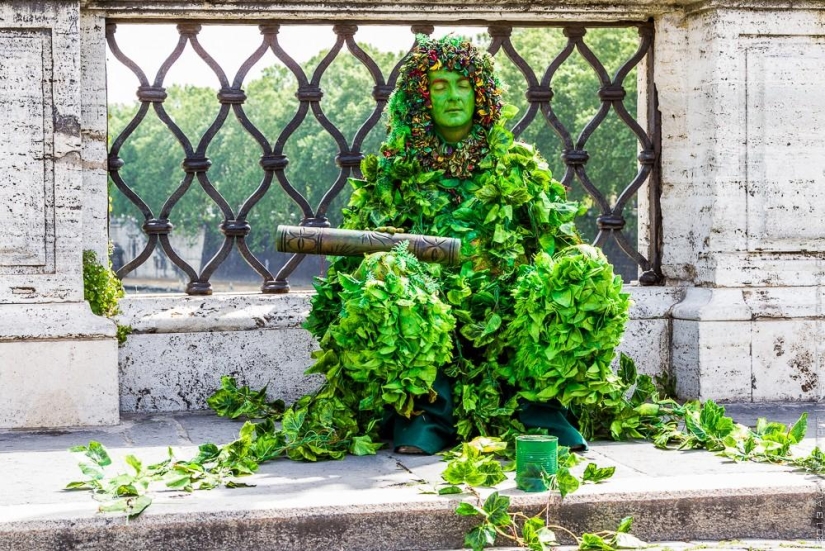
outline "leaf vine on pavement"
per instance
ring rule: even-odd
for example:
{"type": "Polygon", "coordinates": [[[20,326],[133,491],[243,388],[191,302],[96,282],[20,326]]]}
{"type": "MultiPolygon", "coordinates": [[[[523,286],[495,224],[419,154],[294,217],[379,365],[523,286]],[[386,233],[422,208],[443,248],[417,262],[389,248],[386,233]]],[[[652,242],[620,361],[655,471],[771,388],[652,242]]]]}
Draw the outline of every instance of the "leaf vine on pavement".
{"type": "Polygon", "coordinates": [[[510,513],[510,498],[493,491],[483,502],[479,496],[477,503],[461,502],[455,511],[457,515],[471,517],[479,517],[480,523],[465,534],[464,547],[479,551],[495,545],[497,538],[505,539],[510,543],[536,551],[548,551],[559,544],[557,533],[563,533],[578,544],[579,549],[612,551],[622,549],[636,549],[646,547],[646,543],[630,534],[633,517],[626,517],[622,519],[616,530],[585,533],[580,536],[562,526],[550,524],[547,519],[548,508],[535,516],[530,517],[520,512],[510,513]]]}
{"type": "MultiPolygon", "coordinates": [[[[465,537],[465,546],[477,551],[494,545],[497,537],[502,537],[517,545],[541,551],[557,544],[555,532],[561,530],[576,538],[575,534],[559,526],[547,526],[546,510],[532,518],[520,512],[510,513],[510,498],[493,491],[484,501],[474,487],[496,485],[506,479],[505,471],[511,467],[500,463],[514,457],[513,443],[494,437],[478,437],[469,442],[465,442],[444,454],[447,465],[441,476],[448,485],[438,491],[442,495],[468,492],[476,496],[476,503],[461,501],[455,512],[461,516],[479,517],[480,522],[469,530],[465,537]],[[461,484],[466,485],[462,491],[461,484]]],[[[559,446],[558,467],[555,473],[538,472],[530,474],[529,480],[542,483],[536,490],[548,488],[559,491],[562,498],[575,491],[585,482],[597,483],[612,477],[616,467],[599,468],[595,463],[589,463],[580,477],[570,471],[583,461],[580,456],[570,452],[569,447],[559,446]]],[[[620,526],[629,530],[630,521],[620,526]]],[[[597,538],[604,536],[592,535],[597,538]]]]}
{"type": "Polygon", "coordinates": [[[170,489],[190,492],[196,490],[211,489],[221,485],[230,488],[249,487],[235,478],[251,474],[257,470],[258,462],[250,455],[251,434],[255,426],[247,423],[241,431],[241,439],[222,447],[207,443],[200,446],[198,455],[188,461],[176,460],[170,447],[167,451],[167,459],[147,466],[134,455],[126,455],[124,461],[131,470],[107,477],[107,470],[113,464],[108,452],[100,442],[92,441],[87,445],[72,447],[70,451],[83,454],[86,459],[78,465],[86,478],[68,483],[64,490],[90,490],[101,503],[98,511],[125,513],[130,519],[143,512],[153,501],[149,491],[159,484],[170,489]]]}

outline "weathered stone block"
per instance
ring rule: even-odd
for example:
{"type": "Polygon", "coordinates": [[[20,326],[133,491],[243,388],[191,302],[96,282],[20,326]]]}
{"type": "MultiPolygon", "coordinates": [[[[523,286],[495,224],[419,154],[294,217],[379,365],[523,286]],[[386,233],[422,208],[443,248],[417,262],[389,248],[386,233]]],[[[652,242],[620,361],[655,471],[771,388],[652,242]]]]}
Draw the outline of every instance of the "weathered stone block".
{"type": "Polygon", "coordinates": [[[684,398],[697,398],[701,391],[700,387],[701,379],[699,368],[697,347],[700,340],[699,325],[696,321],[672,320],[671,363],[672,373],[676,379],[676,391],[678,396],[684,398]]]}
{"type": "Polygon", "coordinates": [[[16,428],[57,427],[116,424],[119,418],[117,370],[111,368],[117,363],[117,344],[115,338],[115,324],[106,319],[93,315],[86,303],[65,303],[49,305],[0,305],[0,428],[16,428]]]}
{"type": "Polygon", "coordinates": [[[822,381],[822,365],[819,347],[822,337],[820,320],[783,320],[781,321],[759,321],[754,323],[753,338],[753,401],[803,400],[818,400],[823,398],[822,381]]]}
{"type": "MultiPolygon", "coordinates": [[[[0,427],[50,427],[111,424],[118,422],[117,355],[114,323],[93,315],[83,299],[82,256],[81,68],[80,3],[59,1],[17,2],[0,1],[0,190],[0,408],[0,427]]],[[[97,250],[105,249],[105,225],[98,226],[97,250]]],[[[102,131],[97,140],[105,144],[105,110],[102,131]]],[[[106,211],[105,175],[101,193],[106,211]]],[[[95,153],[105,155],[105,147],[95,153]]]]}
{"type": "Polygon", "coordinates": [[[751,401],[751,321],[726,321],[704,322],[673,319],[673,371],[676,377],[678,395],[682,398],[723,401],[751,401]]]}
{"type": "Polygon", "coordinates": [[[747,204],[748,250],[792,252],[825,250],[825,191],[817,184],[825,173],[825,157],[812,152],[825,150],[825,96],[821,92],[825,82],[825,39],[811,36],[764,36],[743,38],[746,61],[746,102],[742,107],[747,114],[746,170],[749,196],[747,204]]]}
{"type": "Polygon", "coordinates": [[[180,411],[208,409],[206,399],[219,388],[222,374],[235,377],[239,385],[248,385],[256,390],[268,384],[268,396],[273,399],[280,398],[289,403],[317,388],[324,379],[319,376],[305,376],[304,372],[311,363],[310,353],[316,346],[309,333],[302,329],[282,329],[272,330],[230,331],[147,334],[132,335],[120,350],[120,395],[122,412],[180,411]]]}
{"type": "Polygon", "coordinates": [[[617,350],[626,354],[634,360],[637,366],[638,372],[653,376],[660,375],[669,370],[670,362],[670,320],[662,319],[634,320],[628,322],[622,343],[617,350]]]}

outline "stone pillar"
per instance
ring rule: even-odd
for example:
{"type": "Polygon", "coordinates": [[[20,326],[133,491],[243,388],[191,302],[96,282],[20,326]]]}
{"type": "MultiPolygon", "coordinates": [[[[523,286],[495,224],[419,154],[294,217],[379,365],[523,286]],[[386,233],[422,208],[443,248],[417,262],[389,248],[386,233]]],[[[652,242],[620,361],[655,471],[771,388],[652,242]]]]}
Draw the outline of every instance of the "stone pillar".
{"type": "Polygon", "coordinates": [[[726,3],[713,1],[686,4],[685,11],[657,17],[656,78],[662,117],[662,154],[663,270],[670,283],[686,287],[685,299],[673,309],[672,362],[681,396],[722,400],[815,400],[823,398],[822,382],[825,257],[825,44],[825,5],[821,2],[782,3],[753,0],[726,3]]]}
{"type": "Polygon", "coordinates": [[[0,222],[0,428],[115,424],[119,417],[115,325],[110,321],[93,315],[83,297],[82,267],[83,233],[83,174],[81,88],[81,25],[79,1],[51,1],[29,2],[0,1],[0,222]]]}
{"type": "Polygon", "coordinates": [[[108,258],[108,212],[109,206],[108,189],[107,154],[108,111],[107,100],[105,18],[99,14],[82,11],[80,19],[81,77],[81,144],[82,170],[83,248],[95,251],[99,259],[108,258]]]}

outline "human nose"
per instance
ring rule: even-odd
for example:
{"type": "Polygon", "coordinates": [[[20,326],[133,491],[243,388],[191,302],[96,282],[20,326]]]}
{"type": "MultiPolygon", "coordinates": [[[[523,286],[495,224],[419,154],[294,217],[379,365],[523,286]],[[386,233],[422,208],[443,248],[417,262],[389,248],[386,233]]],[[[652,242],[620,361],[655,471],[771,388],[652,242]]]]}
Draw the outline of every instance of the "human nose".
{"type": "Polygon", "coordinates": [[[447,88],[447,99],[450,101],[461,101],[461,95],[458,86],[454,84],[450,84],[447,88]]]}

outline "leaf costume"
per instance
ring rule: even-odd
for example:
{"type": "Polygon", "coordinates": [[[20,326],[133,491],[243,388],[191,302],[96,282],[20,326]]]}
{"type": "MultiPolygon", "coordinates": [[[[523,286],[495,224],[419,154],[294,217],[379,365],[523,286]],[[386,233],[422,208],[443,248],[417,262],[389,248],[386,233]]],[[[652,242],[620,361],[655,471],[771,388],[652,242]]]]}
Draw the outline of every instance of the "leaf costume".
{"type": "Polygon", "coordinates": [[[628,296],[601,252],[581,243],[573,222],[585,207],[567,200],[564,187],[552,178],[548,165],[532,147],[515,141],[503,124],[516,110],[502,106],[499,83],[494,74],[492,58],[463,39],[450,36],[438,41],[419,35],[417,45],[402,66],[397,88],[389,102],[389,135],[378,156],[368,156],[362,163],[363,180],[350,179],[354,192],[344,215],[344,229],[393,227],[416,233],[461,238],[463,263],[459,268],[421,264],[400,248],[364,258],[333,258],[326,278],[318,281],[307,326],[322,346],[311,372],[324,373],[327,380],[318,397],[349,405],[358,425],[374,432],[382,415],[391,410],[394,445],[411,445],[435,454],[457,438],[467,439],[479,434],[507,437],[533,429],[559,435],[562,446],[585,447],[583,436],[571,425],[569,408],[578,418],[586,437],[608,428],[611,420],[595,406],[605,400],[620,402],[620,387],[609,365],[627,320],[628,296]],[[427,72],[441,69],[458,72],[468,78],[475,88],[475,109],[472,128],[466,138],[452,145],[441,140],[433,128],[427,72]]]}

